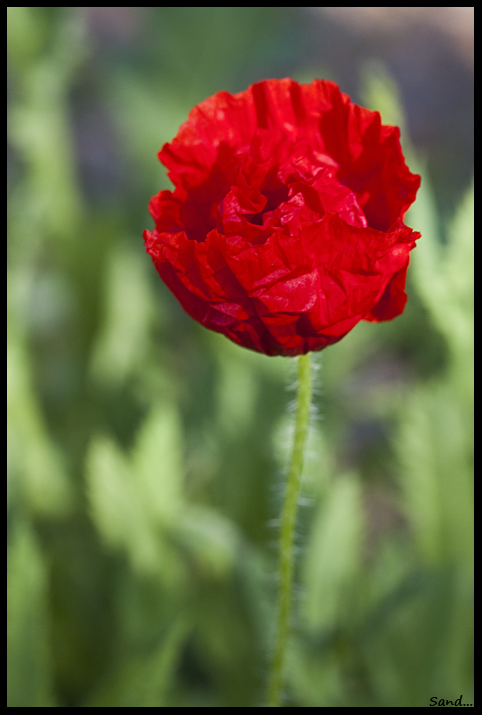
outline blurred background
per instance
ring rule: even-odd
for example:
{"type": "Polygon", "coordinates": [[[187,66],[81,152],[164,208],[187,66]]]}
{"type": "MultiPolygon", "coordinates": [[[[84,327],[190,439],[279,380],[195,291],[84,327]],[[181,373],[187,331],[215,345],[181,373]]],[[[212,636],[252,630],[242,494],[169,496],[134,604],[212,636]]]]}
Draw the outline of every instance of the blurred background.
{"type": "Polygon", "coordinates": [[[422,174],[422,188],[405,222],[423,233],[410,263],[407,311],[392,323],[359,325],[339,343],[318,355],[316,404],[298,533],[298,585],[285,705],[297,707],[424,707],[434,697],[472,703],[472,572],[473,8],[287,8],[9,7],[8,22],[8,705],[32,707],[234,707],[263,705],[275,610],[276,522],[289,446],[294,361],[251,353],[191,321],[159,279],[143,247],[142,230],[153,226],[146,207],[151,196],[170,185],[155,153],[174,136],[193,105],[222,89],[237,93],[259,79],[289,76],[298,81],[331,78],[355,101],[381,112],[385,123],[401,125],[404,150],[411,170],[422,174]]]}

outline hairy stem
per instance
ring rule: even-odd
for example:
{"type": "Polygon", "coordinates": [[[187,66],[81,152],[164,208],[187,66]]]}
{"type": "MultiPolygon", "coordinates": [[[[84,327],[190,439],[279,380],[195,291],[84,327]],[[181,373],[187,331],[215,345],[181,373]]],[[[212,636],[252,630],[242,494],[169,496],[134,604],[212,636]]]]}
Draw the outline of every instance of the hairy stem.
{"type": "Polygon", "coordinates": [[[311,360],[309,353],[298,358],[298,389],[296,419],[292,454],[281,517],[280,536],[278,614],[276,643],[270,673],[267,707],[280,707],[283,682],[283,667],[289,638],[294,566],[294,537],[298,500],[300,489],[306,439],[308,430],[311,396],[311,360]]]}

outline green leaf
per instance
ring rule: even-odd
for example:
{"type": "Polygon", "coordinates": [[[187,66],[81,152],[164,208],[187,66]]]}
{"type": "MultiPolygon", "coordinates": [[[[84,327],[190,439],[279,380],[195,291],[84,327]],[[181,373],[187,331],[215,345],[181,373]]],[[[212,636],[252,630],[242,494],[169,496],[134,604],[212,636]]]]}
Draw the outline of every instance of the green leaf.
{"type": "Polygon", "coordinates": [[[178,412],[172,404],[166,402],[154,407],[144,422],[139,432],[132,454],[132,471],[134,488],[142,503],[144,512],[150,519],[153,524],[166,526],[175,523],[178,518],[183,499],[182,495],[184,475],[182,460],[181,427],[178,412]]]}
{"type": "Polygon", "coordinates": [[[199,566],[205,571],[219,578],[225,576],[231,569],[235,563],[237,548],[240,543],[240,536],[232,522],[228,519],[210,508],[197,505],[192,505],[182,513],[177,529],[178,539],[195,559],[199,566]]]}
{"type": "Polygon", "coordinates": [[[180,617],[173,623],[156,648],[147,656],[133,658],[113,671],[112,675],[93,697],[84,705],[87,707],[160,707],[167,706],[169,691],[172,687],[177,663],[189,628],[186,619],[180,617]]]}
{"type": "Polygon", "coordinates": [[[35,535],[29,526],[23,521],[17,520],[7,553],[7,686],[7,707],[54,707],[51,665],[51,655],[49,645],[49,618],[47,598],[47,576],[44,561],[35,535]]]}
{"type": "Polygon", "coordinates": [[[405,402],[396,447],[401,467],[401,485],[406,516],[411,525],[417,546],[425,561],[433,565],[448,562],[470,565],[472,556],[472,467],[471,463],[472,441],[471,416],[466,413],[465,406],[453,384],[442,383],[415,389],[405,402]]]}
{"type": "Polygon", "coordinates": [[[182,502],[183,470],[181,458],[181,430],[177,413],[173,406],[167,404],[153,408],[141,427],[130,459],[120,451],[113,441],[105,437],[96,437],[90,447],[87,459],[87,488],[92,518],[105,542],[110,546],[124,551],[135,569],[145,573],[162,573],[163,579],[182,578],[183,567],[171,543],[171,531],[177,527],[182,502]]]}
{"type": "Polygon", "coordinates": [[[16,331],[10,327],[8,331],[7,354],[7,452],[8,456],[7,471],[9,505],[20,499],[34,513],[44,516],[63,516],[70,510],[72,502],[72,492],[66,473],[61,453],[50,438],[33,387],[30,363],[24,346],[16,331]]]}
{"type": "Polygon", "coordinates": [[[127,460],[113,442],[107,438],[97,437],[92,443],[88,453],[86,474],[88,499],[92,518],[97,528],[107,545],[124,550],[128,555],[133,566],[138,571],[151,573],[157,570],[159,561],[158,544],[146,518],[142,495],[136,491],[131,472],[127,460]]]}
{"type": "Polygon", "coordinates": [[[356,475],[348,474],[333,481],[331,491],[318,510],[309,539],[307,552],[302,564],[303,582],[306,592],[303,604],[303,616],[309,628],[317,630],[334,626],[346,601],[346,593],[358,569],[363,533],[363,518],[360,501],[360,487],[356,475]]]}
{"type": "Polygon", "coordinates": [[[129,375],[145,362],[154,302],[151,295],[145,273],[148,264],[131,250],[121,246],[116,246],[108,260],[105,286],[103,323],[92,354],[91,373],[98,382],[112,386],[122,384],[129,375]]]}
{"type": "Polygon", "coordinates": [[[446,339],[449,347],[457,356],[470,354],[473,343],[472,313],[473,279],[473,239],[474,235],[473,216],[473,188],[469,189],[455,217],[448,234],[448,243],[445,247],[440,238],[435,204],[427,176],[424,175],[417,199],[407,215],[407,222],[421,232],[422,237],[418,242],[411,261],[411,269],[417,290],[430,313],[434,324],[446,339]]]}

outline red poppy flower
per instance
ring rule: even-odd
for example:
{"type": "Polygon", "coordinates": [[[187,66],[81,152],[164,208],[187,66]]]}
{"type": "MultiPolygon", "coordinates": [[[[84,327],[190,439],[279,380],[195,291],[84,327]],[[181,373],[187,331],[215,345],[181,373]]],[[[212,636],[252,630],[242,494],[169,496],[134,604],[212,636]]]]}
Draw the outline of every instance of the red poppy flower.
{"type": "Polygon", "coordinates": [[[194,319],[241,345],[268,355],[296,355],[324,348],[345,336],[360,320],[383,321],[402,314],[407,298],[404,289],[410,251],[420,235],[403,224],[403,215],[414,200],[421,178],[409,172],[401,152],[398,127],[382,126],[379,114],[353,104],[334,82],[317,80],[306,86],[284,79],[262,81],[235,95],[222,91],[193,108],[173,141],[162,148],[158,158],[168,169],[175,191],[162,191],[150,200],[149,210],[155,222],[154,231],[144,231],[145,246],[164,282],[194,319]]]}

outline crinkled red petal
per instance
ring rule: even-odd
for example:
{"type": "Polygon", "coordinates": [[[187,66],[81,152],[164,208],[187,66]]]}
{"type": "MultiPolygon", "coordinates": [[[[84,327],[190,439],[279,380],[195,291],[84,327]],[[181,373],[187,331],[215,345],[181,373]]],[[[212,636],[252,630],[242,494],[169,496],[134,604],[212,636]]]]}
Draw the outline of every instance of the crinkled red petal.
{"type": "Polygon", "coordinates": [[[146,247],[160,275],[188,313],[206,327],[222,333],[240,345],[271,355],[294,355],[320,349],[339,340],[361,320],[379,321],[392,319],[403,311],[407,296],[404,291],[409,255],[419,235],[403,224],[403,215],[414,199],[421,179],[410,173],[403,158],[397,127],[382,126],[379,114],[357,106],[332,82],[317,80],[306,86],[287,79],[263,81],[234,96],[222,91],[194,108],[175,139],[158,153],[175,186],[174,192],[162,191],[151,199],[149,210],[155,221],[155,229],[144,233],[146,247]]]}

